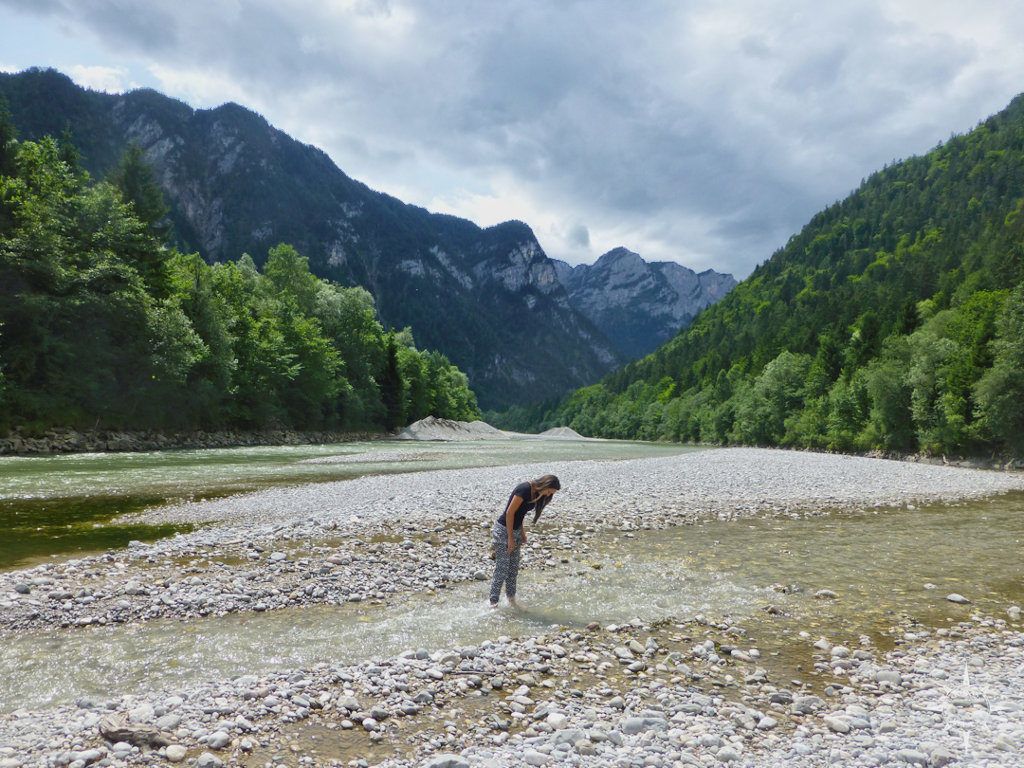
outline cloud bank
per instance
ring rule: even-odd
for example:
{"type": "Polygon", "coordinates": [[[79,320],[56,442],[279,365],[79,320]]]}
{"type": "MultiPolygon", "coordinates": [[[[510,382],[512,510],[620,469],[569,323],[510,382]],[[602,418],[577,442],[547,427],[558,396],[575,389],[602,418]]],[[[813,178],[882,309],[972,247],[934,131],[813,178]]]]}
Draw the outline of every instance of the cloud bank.
{"type": "MultiPolygon", "coordinates": [[[[703,2],[550,2],[466,3],[449,0],[335,0],[313,3],[296,0],[174,1],[0,0],[0,13],[93,46],[97,58],[68,73],[104,88],[141,81],[202,107],[233,99],[255,109],[293,136],[321,147],[349,174],[401,199],[489,224],[516,217],[531,223],[550,256],[583,263],[617,245],[700,269],[709,267],[744,276],[824,206],[852,190],[864,176],[893,159],[925,151],[953,132],[965,131],[1024,89],[1024,17],[1011,2],[854,2],[827,4],[798,0],[703,2]]],[[[18,64],[60,65],[42,45],[39,59],[18,64]]]]}

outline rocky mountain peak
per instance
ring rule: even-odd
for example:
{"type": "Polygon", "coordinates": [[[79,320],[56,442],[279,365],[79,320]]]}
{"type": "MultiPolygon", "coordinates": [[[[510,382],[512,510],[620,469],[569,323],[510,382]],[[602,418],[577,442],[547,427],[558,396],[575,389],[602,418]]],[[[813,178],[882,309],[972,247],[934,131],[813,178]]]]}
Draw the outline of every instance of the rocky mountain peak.
{"type": "Polygon", "coordinates": [[[601,255],[593,265],[570,266],[564,262],[556,262],[554,267],[559,279],[566,288],[571,302],[613,342],[620,354],[628,358],[638,357],[654,349],[691,322],[700,310],[722,298],[736,283],[734,277],[708,269],[699,274],[676,262],[647,262],[639,254],[624,247],[617,247],[601,255]]]}

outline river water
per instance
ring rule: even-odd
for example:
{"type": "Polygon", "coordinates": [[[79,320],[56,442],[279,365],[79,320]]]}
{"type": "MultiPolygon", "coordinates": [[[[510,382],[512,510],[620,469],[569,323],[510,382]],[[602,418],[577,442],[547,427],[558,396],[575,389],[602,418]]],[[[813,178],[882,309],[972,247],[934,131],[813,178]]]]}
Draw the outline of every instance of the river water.
{"type": "MultiPolygon", "coordinates": [[[[777,675],[792,677],[801,664],[810,665],[811,641],[819,636],[853,644],[864,634],[884,649],[890,627],[906,616],[933,627],[964,619],[976,611],[998,615],[1024,598],[1024,494],[1016,493],[965,503],[847,513],[797,519],[758,519],[734,522],[711,521],[670,530],[598,535],[586,556],[563,552],[570,562],[559,571],[540,573],[525,566],[519,584],[525,611],[485,608],[486,583],[476,582],[382,606],[360,604],[312,607],[189,621],[157,621],[137,625],[22,633],[0,645],[0,710],[40,707],[87,697],[103,699],[134,690],[175,688],[197,682],[271,670],[360,661],[372,648],[374,657],[386,657],[408,649],[431,649],[473,644],[502,635],[519,636],[540,633],[555,627],[673,617],[684,621],[699,614],[740,623],[750,633],[744,643],[760,647],[765,665],[777,675]],[[964,607],[945,600],[952,591],[967,596],[973,603],[964,607]],[[834,591],[836,599],[816,599],[819,589],[834,591]],[[764,610],[769,604],[782,612],[773,616],[764,610]],[[811,639],[796,639],[800,631],[811,632],[811,639]]],[[[551,522],[538,530],[533,539],[558,532],[551,522]]]]}
{"type": "Polygon", "coordinates": [[[384,440],[338,444],[98,454],[75,454],[47,457],[0,457],[0,570],[23,565],[54,555],[79,554],[124,546],[133,539],[149,541],[183,530],[185,526],[126,524],[111,524],[115,518],[174,501],[208,498],[274,486],[356,478],[364,475],[582,459],[607,460],[665,456],[698,450],[687,446],[620,441],[506,440],[446,443],[384,440]]]}

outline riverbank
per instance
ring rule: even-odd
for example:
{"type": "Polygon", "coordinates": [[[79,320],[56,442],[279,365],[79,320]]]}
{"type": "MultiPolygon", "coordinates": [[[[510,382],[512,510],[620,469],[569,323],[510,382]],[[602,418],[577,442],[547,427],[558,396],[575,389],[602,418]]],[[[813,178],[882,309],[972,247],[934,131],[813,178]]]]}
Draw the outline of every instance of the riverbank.
{"type": "Polygon", "coordinates": [[[278,430],[246,431],[239,430],[174,432],[145,431],[51,429],[40,435],[24,435],[16,432],[0,438],[0,455],[21,456],[35,456],[76,453],[120,452],[138,452],[177,449],[197,449],[253,446],[294,445],[349,442],[385,439],[386,433],[278,430]]]}

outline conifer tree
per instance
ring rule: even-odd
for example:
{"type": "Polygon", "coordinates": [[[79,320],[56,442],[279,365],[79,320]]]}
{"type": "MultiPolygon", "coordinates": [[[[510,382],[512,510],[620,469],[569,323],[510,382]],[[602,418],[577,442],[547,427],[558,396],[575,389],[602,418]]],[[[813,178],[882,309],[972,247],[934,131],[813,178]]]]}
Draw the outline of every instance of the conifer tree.
{"type": "Polygon", "coordinates": [[[169,234],[167,219],[168,209],[151,168],[146,162],[141,149],[136,144],[130,144],[117,167],[112,174],[110,180],[120,191],[124,200],[133,206],[136,216],[145,224],[152,235],[163,242],[169,234]]]}
{"type": "Polygon", "coordinates": [[[385,408],[385,427],[387,431],[393,431],[402,425],[402,380],[399,368],[397,345],[394,332],[388,334],[385,351],[385,363],[380,382],[381,398],[385,408]]]}

